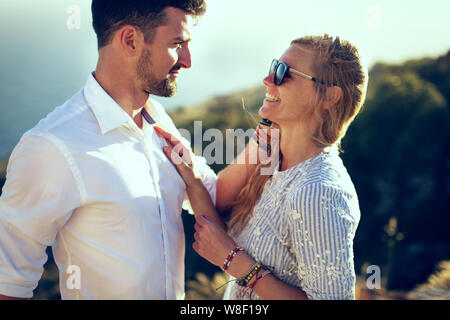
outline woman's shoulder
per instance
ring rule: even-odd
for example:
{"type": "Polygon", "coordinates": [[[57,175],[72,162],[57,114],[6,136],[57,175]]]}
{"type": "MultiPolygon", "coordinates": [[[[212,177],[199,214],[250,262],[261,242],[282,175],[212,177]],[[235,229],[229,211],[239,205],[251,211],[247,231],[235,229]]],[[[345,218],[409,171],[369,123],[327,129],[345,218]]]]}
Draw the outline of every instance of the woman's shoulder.
{"type": "Polygon", "coordinates": [[[307,192],[311,190],[320,189],[326,189],[331,188],[348,192],[354,191],[354,185],[339,155],[335,152],[332,152],[320,155],[311,160],[309,164],[303,167],[301,177],[300,179],[294,179],[291,185],[291,189],[296,194],[303,192],[307,192]]]}
{"type": "Polygon", "coordinates": [[[360,216],[358,197],[352,181],[341,160],[338,155],[326,155],[314,164],[305,175],[300,183],[296,183],[291,186],[288,198],[290,207],[295,210],[300,212],[308,210],[319,210],[323,212],[327,211],[341,214],[345,216],[350,216],[359,221],[359,214],[360,216]]]}

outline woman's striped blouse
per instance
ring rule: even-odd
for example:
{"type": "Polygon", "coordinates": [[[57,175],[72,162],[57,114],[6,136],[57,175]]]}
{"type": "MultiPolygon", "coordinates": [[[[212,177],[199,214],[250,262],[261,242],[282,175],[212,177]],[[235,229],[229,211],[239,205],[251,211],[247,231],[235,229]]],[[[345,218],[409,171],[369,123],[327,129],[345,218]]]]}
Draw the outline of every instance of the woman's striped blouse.
{"type": "MultiPolygon", "coordinates": [[[[236,243],[245,249],[249,255],[269,268],[277,277],[288,285],[302,289],[310,299],[355,299],[355,276],[353,256],[353,240],[360,217],[360,211],[356,191],[335,147],[328,152],[318,155],[284,171],[276,171],[266,184],[262,194],[255,206],[249,221],[240,235],[235,238],[236,243]]],[[[223,299],[260,299],[257,295],[249,290],[243,290],[234,282],[230,282],[223,299]]]]}

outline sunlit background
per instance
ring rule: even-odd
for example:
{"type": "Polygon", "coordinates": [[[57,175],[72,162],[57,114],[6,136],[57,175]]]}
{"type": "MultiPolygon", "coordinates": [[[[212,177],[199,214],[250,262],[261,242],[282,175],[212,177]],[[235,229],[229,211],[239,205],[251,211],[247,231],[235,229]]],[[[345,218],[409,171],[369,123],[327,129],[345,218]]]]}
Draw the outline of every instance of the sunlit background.
{"type": "MultiPolygon", "coordinates": [[[[177,96],[168,99],[156,97],[172,115],[178,127],[191,129],[193,120],[203,120],[203,128],[236,128],[253,127],[241,107],[241,99],[245,97],[249,112],[256,112],[264,94],[262,83],[272,59],[280,56],[293,38],[309,34],[328,33],[349,40],[358,47],[371,74],[366,104],[344,139],[342,157],[358,192],[362,215],[355,240],[355,267],[358,275],[357,299],[450,298],[450,236],[448,232],[450,188],[450,18],[450,2],[446,0],[376,0],[312,1],[290,0],[209,0],[207,13],[195,28],[191,45],[193,64],[192,69],[181,71],[177,96]],[[382,275],[382,289],[368,290],[369,265],[380,266],[382,275]]],[[[62,104],[83,87],[90,72],[95,69],[97,57],[96,37],[91,25],[90,0],[0,0],[0,188],[5,181],[5,170],[8,156],[23,134],[57,106],[62,104]]],[[[227,281],[223,274],[191,251],[193,217],[183,215],[187,239],[186,270],[188,298],[206,299],[221,298],[215,288],[227,281]]],[[[50,258],[36,294],[37,298],[58,298],[57,272],[50,258]]],[[[212,166],[216,172],[224,167],[212,166]]]]}

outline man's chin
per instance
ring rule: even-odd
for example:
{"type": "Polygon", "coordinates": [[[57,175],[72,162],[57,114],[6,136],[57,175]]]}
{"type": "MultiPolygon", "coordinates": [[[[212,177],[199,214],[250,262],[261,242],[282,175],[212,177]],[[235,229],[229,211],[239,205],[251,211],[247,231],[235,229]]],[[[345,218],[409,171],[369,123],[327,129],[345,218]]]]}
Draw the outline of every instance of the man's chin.
{"type": "Polygon", "coordinates": [[[142,89],[145,93],[157,96],[163,97],[167,97],[167,98],[171,97],[175,95],[177,91],[177,86],[176,82],[169,82],[171,83],[166,82],[165,84],[156,88],[152,88],[142,89]]]}
{"type": "Polygon", "coordinates": [[[176,78],[171,81],[169,81],[167,86],[168,96],[166,97],[171,97],[175,95],[177,91],[178,87],[177,86],[177,78],[176,78]]]}
{"type": "Polygon", "coordinates": [[[176,94],[177,90],[177,86],[176,85],[168,87],[165,91],[163,96],[169,98],[169,97],[173,97],[176,94]]]}

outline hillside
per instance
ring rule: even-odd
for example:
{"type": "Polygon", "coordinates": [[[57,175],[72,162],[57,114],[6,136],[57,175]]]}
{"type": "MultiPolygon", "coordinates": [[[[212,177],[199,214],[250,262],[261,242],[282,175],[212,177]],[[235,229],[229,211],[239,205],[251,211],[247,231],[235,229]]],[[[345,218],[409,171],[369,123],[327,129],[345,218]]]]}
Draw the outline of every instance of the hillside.
{"type": "Polygon", "coordinates": [[[221,95],[195,106],[188,108],[183,108],[168,112],[171,116],[178,128],[190,129],[195,120],[202,120],[204,128],[217,128],[221,130],[232,128],[254,128],[260,120],[258,111],[262,104],[266,91],[264,86],[258,86],[258,87],[246,89],[229,95],[221,95]]]}

